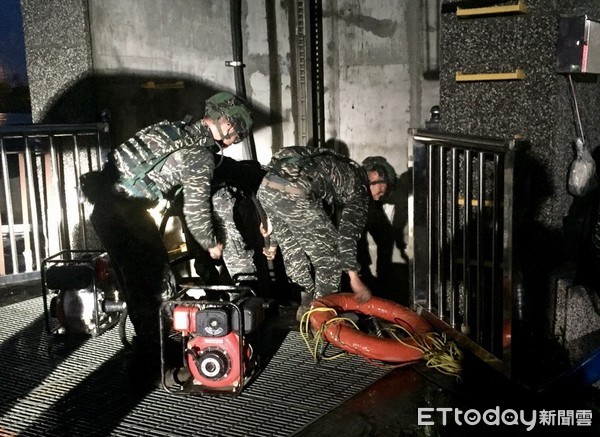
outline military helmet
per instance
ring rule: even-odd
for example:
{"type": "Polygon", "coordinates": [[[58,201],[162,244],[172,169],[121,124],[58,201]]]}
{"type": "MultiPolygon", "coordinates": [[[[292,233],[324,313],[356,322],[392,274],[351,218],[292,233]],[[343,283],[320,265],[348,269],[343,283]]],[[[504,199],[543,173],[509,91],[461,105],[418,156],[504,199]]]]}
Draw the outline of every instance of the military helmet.
{"type": "Polygon", "coordinates": [[[252,113],[248,103],[243,99],[237,96],[227,92],[219,92],[205,101],[206,105],[205,114],[209,117],[216,120],[222,116],[227,117],[240,138],[247,136],[253,124],[252,113]]]}
{"type": "Polygon", "coordinates": [[[396,173],[392,166],[390,165],[384,157],[380,156],[374,156],[370,157],[367,157],[362,163],[363,168],[368,172],[371,171],[376,171],[388,186],[388,191],[392,188],[396,180],[396,173]]]}

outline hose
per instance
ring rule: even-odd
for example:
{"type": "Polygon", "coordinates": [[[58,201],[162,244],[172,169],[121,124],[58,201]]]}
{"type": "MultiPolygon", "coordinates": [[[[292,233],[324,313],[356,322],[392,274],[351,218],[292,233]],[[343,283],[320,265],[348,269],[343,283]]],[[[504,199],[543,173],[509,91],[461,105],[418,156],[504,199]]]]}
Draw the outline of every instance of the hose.
{"type": "MultiPolygon", "coordinates": [[[[243,69],[245,66],[243,63],[243,51],[241,21],[241,0],[230,0],[230,21],[232,41],[233,62],[225,62],[227,66],[233,67],[234,73],[236,92],[237,95],[247,100],[244,73],[243,69]]],[[[251,129],[244,141],[246,148],[246,152],[253,160],[257,160],[257,153],[251,129]]]]}
{"type": "Polygon", "coordinates": [[[126,325],[128,314],[128,310],[126,306],[122,312],[119,320],[118,327],[119,337],[122,343],[126,350],[132,350],[132,344],[127,337],[126,330],[126,325]]]}

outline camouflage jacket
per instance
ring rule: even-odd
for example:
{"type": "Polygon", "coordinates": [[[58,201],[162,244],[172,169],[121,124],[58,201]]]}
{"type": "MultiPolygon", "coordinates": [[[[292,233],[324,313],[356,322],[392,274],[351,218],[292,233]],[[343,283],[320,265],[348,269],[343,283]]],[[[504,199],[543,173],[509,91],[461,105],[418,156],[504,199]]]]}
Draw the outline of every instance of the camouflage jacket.
{"type": "Polygon", "coordinates": [[[359,267],[357,260],[357,243],[360,238],[366,224],[369,198],[369,185],[366,173],[360,164],[344,156],[338,154],[328,149],[295,146],[284,148],[273,156],[268,166],[269,174],[284,179],[292,186],[304,189],[310,198],[322,201],[330,212],[337,217],[338,243],[341,264],[344,271],[353,270],[357,271],[359,267]]]}
{"type": "Polygon", "coordinates": [[[183,191],[184,203],[183,212],[189,229],[196,241],[206,249],[215,246],[218,242],[213,223],[211,197],[211,181],[214,173],[217,147],[208,128],[201,121],[188,127],[163,121],[142,130],[112,151],[110,157],[119,173],[117,188],[130,196],[154,201],[173,193],[180,187],[183,191]]]}

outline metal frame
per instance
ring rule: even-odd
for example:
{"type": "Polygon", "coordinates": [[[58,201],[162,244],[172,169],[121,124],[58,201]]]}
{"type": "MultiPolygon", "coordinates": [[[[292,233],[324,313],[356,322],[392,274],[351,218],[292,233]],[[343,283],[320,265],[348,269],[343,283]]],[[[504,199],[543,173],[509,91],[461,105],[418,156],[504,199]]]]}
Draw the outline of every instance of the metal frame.
{"type": "MultiPolygon", "coordinates": [[[[93,271],[95,267],[95,263],[98,257],[105,253],[103,250],[63,250],[43,260],[41,270],[41,281],[45,323],[46,331],[51,335],[59,336],[71,334],[67,331],[61,331],[66,327],[57,326],[52,328],[50,323],[51,317],[50,306],[48,297],[53,293],[57,296],[61,290],[50,288],[47,283],[47,270],[53,266],[70,265],[90,265],[93,271]]],[[[91,285],[94,302],[94,327],[89,334],[93,337],[96,337],[117,325],[120,321],[125,309],[124,301],[122,306],[123,310],[118,312],[109,313],[105,311],[99,306],[98,289],[95,275],[93,275],[91,285]],[[106,318],[100,318],[101,314],[106,315],[106,318]]]]}
{"type": "MultiPolygon", "coordinates": [[[[202,386],[194,380],[193,376],[189,376],[187,380],[182,381],[177,378],[177,370],[174,376],[174,385],[167,384],[168,372],[166,361],[166,355],[165,338],[162,334],[160,339],[161,353],[161,375],[162,385],[165,390],[173,394],[213,394],[238,395],[256,374],[257,362],[254,363],[253,369],[246,369],[244,359],[246,337],[243,305],[249,298],[257,296],[251,288],[243,286],[228,286],[220,285],[208,286],[200,285],[183,288],[173,299],[163,302],[160,309],[160,332],[169,332],[169,338],[175,338],[179,337],[182,344],[182,352],[184,367],[188,368],[188,364],[186,348],[191,335],[174,330],[172,324],[172,312],[175,306],[196,307],[200,310],[211,308],[229,308],[237,321],[237,329],[231,328],[239,339],[239,377],[231,387],[218,388],[202,386]],[[212,294],[212,297],[204,296],[196,298],[188,294],[192,289],[212,294]]],[[[256,359],[256,355],[250,358],[256,359]]]]}
{"type": "Polygon", "coordinates": [[[455,340],[498,371],[510,376],[511,370],[512,303],[513,299],[513,181],[515,148],[521,140],[505,140],[416,129],[412,129],[409,147],[409,164],[412,168],[413,180],[409,203],[409,237],[414,253],[410,263],[412,295],[414,308],[440,330],[447,332],[455,340]]]}
{"type": "Polygon", "coordinates": [[[6,215],[6,238],[12,271],[6,271],[4,260],[4,250],[0,256],[0,275],[17,274],[26,271],[40,271],[41,259],[64,249],[88,248],[89,232],[86,226],[84,206],[77,197],[79,177],[83,172],[100,169],[106,154],[110,150],[108,123],[94,123],[77,125],[60,124],[54,125],[29,125],[0,127],[0,169],[2,173],[2,184],[6,205],[4,211],[6,215]],[[11,189],[11,177],[19,179],[22,219],[23,225],[15,224],[14,194],[11,189]],[[9,174],[9,159],[10,155],[19,155],[19,174],[9,174]],[[17,235],[20,229],[23,234],[25,249],[19,254],[17,247],[17,235]],[[79,236],[82,242],[72,240],[72,234],[77,226],[80,230],[79,236]],[[28,261],[22,269],[19,256],[24,256],[28,261]]]}

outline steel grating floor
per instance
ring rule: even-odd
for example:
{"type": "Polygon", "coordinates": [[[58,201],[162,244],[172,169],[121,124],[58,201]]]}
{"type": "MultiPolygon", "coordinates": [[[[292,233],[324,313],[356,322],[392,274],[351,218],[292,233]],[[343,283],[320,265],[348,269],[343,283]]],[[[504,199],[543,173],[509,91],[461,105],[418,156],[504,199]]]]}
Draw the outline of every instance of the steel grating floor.
{"type": "Polygon", "coordinates": [[[143,394],[132,390],[125,371],[126,355],[116,331],[111,330],[96,338],[52,338],[44,329],[43,304],[41,297],[0,308],[0,436],[90,436],[94,435],[135,436],[290,436],[383,376],[388,370],[373,366],[355,356],[315,364],[298,332],[289,331],[256,380],[236,397],[226,395],[216,396],[184,395],[171,394],[158,388],[143,394]]]}

